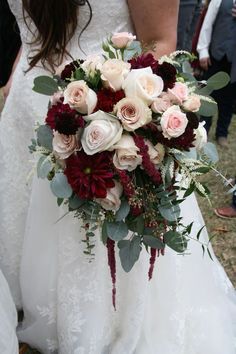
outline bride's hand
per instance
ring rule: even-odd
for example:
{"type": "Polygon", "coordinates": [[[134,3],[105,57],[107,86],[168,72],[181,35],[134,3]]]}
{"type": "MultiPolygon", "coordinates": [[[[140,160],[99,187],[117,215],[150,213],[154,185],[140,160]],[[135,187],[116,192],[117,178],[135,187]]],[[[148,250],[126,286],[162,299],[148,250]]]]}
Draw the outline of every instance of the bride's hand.
{"type": "Polygon", "coordinates": [[[128,3],[135,28],[138,39],[145,44],[150,44],[155,43],[156,47],[153,53],[156,59],[172,52],[176,49],[177,28],[179,0],[170,0],[172,1],[164,0],[128,0],[128,3]]]}

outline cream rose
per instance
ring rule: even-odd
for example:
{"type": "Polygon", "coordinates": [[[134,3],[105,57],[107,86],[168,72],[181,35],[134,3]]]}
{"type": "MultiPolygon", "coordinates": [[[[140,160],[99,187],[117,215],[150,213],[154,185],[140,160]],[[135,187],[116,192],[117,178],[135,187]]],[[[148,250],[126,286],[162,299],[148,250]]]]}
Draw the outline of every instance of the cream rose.
{"type": "Polygon", "coordinates": [[[95,71],[97,70],[101,70],[103,64],[105,60],[103,57],[98,54],[92,54],[88,56],[87,56],[86,60],[83,62],[81,66],[83,70],[84,70],[87,75],[94,75],[95,71]]]}
{"type": "Polygon", "coordinates": [[[140,165],[142,161],[142,157],[138,154],[139,150],[139,149],[135,144],[134,140],[131,135],[125,134],[121,137],[120,141],[113,147],[116,149],[115,153],[113,157],[113,162],[116,168],[118,169],[131,171],[135,169],[139,165],[140,165]]]}
{"type": "Polygon", "coordinates": [[[68,84],[68,85],[64,92],[64,104],[69,103],[70,107],[75,109],[81,113],[84,114],[88,114],[92,113],[97,103],[97,96],[95,92],[87,86],[86,82],[84,80],[80,80],[78,81],[74,81],[68,84]]]}
{"type": "Polygon", "coordinates": [[[162,113],[168,109],[171,105],[171,103],[169,95],[165,93],[164,93],[159,96],[161,97],[156,98],[152,104],[151,107],[152,111],[156,113],[162,113]]]}
{"type": "Polygon", "coordinates": [[[53,145],[53,150],[59,158],[63,160],[67,158],[78,148],[78,144],[77,137],[76,135],[67,135],[61,134],[56,131],[54,131],[53,135],[54,135],[52,143],[53,145]]]}
{"type": "Polygon", "coordinates": [[[124,81],[130,70],[131,64],[130,64],[118,59],[108,59],[102,66],[100,72],[101,70],[101,78],[104,83],[104,87],[109,87],[115,91],[117,91],[121,89],[124,81]]]}
{"type": "Polygon", "coordinates": [[[142,100],[136,97],[137,98],[124,98],[119,101],[114,107],[114,111],[118,118],[120,119],[125,130],[129,131],[133,131],[144,125],[149,123],[152,119],[152,112],[142,100]]]}
{"type": "Polygon", "coordinates": [[[83,148],[87,155],[92,155],[96,153],[107,150],[113,150],[113,146],[119,141],[122,135],[123,128],[118,119],[114,118],[110,115],[102,111],[97,111],[97,112],[83,118],[88,122],[90,122],[88,126],[84,130],[82,135],[81,142],[83,148]]]}
{"type": "Polygon", "coordinates": [[[114,33],[112,37],[111,36],[111,40],[114,46],[120,49],[125,48],[131,44],[136,38],[136,36],[132,35],[132,33],[125,32],[122,32],[118,33],[114,33]]]}
{"type": "Polygon", "coordinates": [[[187,111],[196,112],[200,109],[201,103],[201,101],[198,95],[193,94],[188,97],[188,98],[183,104],[183,108],[187,111]]]}
{"type": "Polygon", "coordinates": [[[148,106],[160,95],[163,90],[164,85],[162,78],[154,74],[153,73],[151,67],[146,67],[148,68],[136,69],[131,70],[123,84],[123,88],[127,97],[138,97],[144,101],[148,106]]]}
{"type": "Polygon", "coordinates": [[[145,140],[145,142],[148,147],[148,153],[150,157],[151,162],[156,165],[161,163],[163,159],[165,154],[165,150],[163,145],[159,143],[154,146],[149,140],[145,140]]]}
{"type": "Polygon", "coordinates": [[[188,120],[186,114],[182,112],[181,111],[179,107],[174,105],[167,109],[163,114],[160,122],[163,134],[163,136],[169,139],[173,138],[178,137],[183,134],[185,130],[188,123],[188,120]]]}
{"type": "Polygon", "coordinates": [[[122,185],[118,182],[114,180],[115,185],[114,187],[107,190],[107,194],[106,198],[96,198],[95,201],[101,205],[105,210],[110,210],[115,211],[119,210],[121,203],[120,197],[121,197],[123,190],[122,185]]]}
{"type": "Polygon", "coordinates": [[[189,92],[187,85],[185,83],[177,82],[173,85],[175,86],[171,89],[168,89],[168,94],[173,104],[181,104],[186,100],[187,100],[189,92]]]}
{"type": "Polygon", "coordinates": [[[194,143],[193,143],[197,150],[201,150],[203,147],[207,142],[207,132],[205,128],[204,129],[205,122],[204,120],[204,122],[200,122],[198,128],[194,130],[195,138],[195,139],[194,143]]]}

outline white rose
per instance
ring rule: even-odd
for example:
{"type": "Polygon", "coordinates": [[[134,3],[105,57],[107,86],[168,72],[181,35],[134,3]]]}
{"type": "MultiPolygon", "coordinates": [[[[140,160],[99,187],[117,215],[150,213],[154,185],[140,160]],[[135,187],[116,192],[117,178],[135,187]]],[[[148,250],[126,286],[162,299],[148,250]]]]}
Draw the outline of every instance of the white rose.
{"type": "Polygon", "coordinates": [[[192,94],[192,95],[188,97],[188,98],[183,104],[183,108],[187,111],[196,112],[200,109],[201,103],[201,101],[198,95],[192,94]]]}
{"type": "Polygon", "coordinates": [[[131,64],[130,64],[118,59],[108,59],[102,66],[100,72],[101,70],[101,78],[104,83],[104,87],[109,87],[115,91],[117,91],[121,89],[125,78],[128,74],[130,70],[131,64]]]}
{"type": "Polygon", "coordinates": [[[95,71],[97,70],[101,70],[103,64],[105,60],[103,57],[98,54],[90,54],[92,55],[88,55],[86,59],[81,65],[82,69],[84,70],[87,75],[94,75],[95,71]]]}
{"type": "Polygon", "coordinates": [[[124,82],[123,86],[124,92],[125,90],[126,97],[131,97],[135,96],[141,98],[148,106],[160,95],[163,90],[164,84],[162,78],[154,74],[153,73],[151,67],[146,67],[148,68],[136,69],[131,70],[124,82]]]}
{"type": "Polygon", "coordinates": [[[121,32],[119,33],[114,33],[112,37],[111,36],[111,40],[113,44],[116,48],[120,48],[120,49],[128,47],[136,38],[136,36],[132,35],[132,33],[125,32],[121,32]]]}
{"type": "Polygon", "coordinates": [[[207,132],[205,128],[204,129],[205,122],[204,120],[204,122],[200,122],[198,128],[194,130],[195,136],[194,146],[195,146],[197,150],[201,150],[203,147],[207,142],[207,132]]]}
{"type": "Polygon", "coordinates": [[[117,169],[124,170],[132,171],[132,170],[136,169],[137,166],[141,164],[142,160],[142,156],[138,154],[139,150],[139,149],[135,144],[134,140],[131,135],[125,134],[124,134],[119,141],[114,147],[116,149],[115,153],[113,157],[113,163],[117,169]]]}
{"type": "Polygon", "coordinates": [[[97,111],[97,112],[83,118],[88,122],[90,121],[89,125],[85,128],[82,135],[81,142],[83,148],[87,155],[92,155],[96,153],[107,150],[113,150],[113,146],[119,141],[122,135],[123,128],[118,119],[117,119],[106,113],[102,111],[97,111]]]}
{"type": "Polygon", "coordinates": [[[165,154],[165,150],[163,145],[159,143],[154,146],[149,140],[145,140],[145,142],[148,147],[148,152],[151,162],[156,165],[161,163],[163,159],[165,154]]]}
{"type": "Polygon", "coordinates": [[[67,135],[61,134],[56,131],[54,131],[53,135],[54,135],[52,143],[53,145],[53,150],[59,158],[63,160],[69,157],[78,147],[77,136],[75,135],[67,135]]]}
{"type": "Polygon", "coordinates": [[[73,108],[83,114],[88,114],[92,113],[97,103],[97,96],[95,92],[87,86],[86,82],[84,80],[80,80],[78,81],[74,81],[68,84],[68,85],[64,92],[64,104],[69,104],[71,108],[73,108]]]}
{"type": "Polygon", "coordinates": [[[163,134],[163,136],[169,139],[173,138],[178,137],[184,133],[188,123],[188,120],[186,114],[181,111],[179,107],[174,105],[167,109],[163,114],[160,122],[163,134]]]}
{"type": "Polygon", "coordinates": [[[107,194],[106,198],[96,198],[95,201],[101,205],[105,210],[111,210],[115,211],[119,210],[121,203],[120,197],[121,197],[123,190],[122,185],[118,182],[114,180],[115,185],[114,187],[107,190],[107,194]]]}
{"type": "Polygon", "coordinates": [[[118,118],[120,119],[125,130],[129,131],[133,131],[138,128],[149,123],[152,119],[152,113],[151,111],[143,101],[137,97],[133,98],[124,98],[119,101],[114,107],[114,111],[118,118]]]}

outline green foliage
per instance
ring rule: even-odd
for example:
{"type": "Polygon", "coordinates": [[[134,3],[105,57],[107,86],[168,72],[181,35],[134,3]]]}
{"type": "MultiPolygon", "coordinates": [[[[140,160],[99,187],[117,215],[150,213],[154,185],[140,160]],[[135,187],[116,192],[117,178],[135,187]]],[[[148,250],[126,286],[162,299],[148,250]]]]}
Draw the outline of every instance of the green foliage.
{"type": "Polygon", "coordinates": [[[152,248],[159,249],[164,249],[165,247],[164,243],[157,237],[152,236],[148,235],[144,235],[143,238],[143,243],[148,246],[152,248]]]}
{"type": "Polygon", "coordinates": [[[48,156],[46,156],[42,155],[39,159],[37,165],[37,174],[38,178],[42,178],[43,179],[47,177],[52,168],[51,162],[48,158],[48,156]]]}
{"type": "Polygon", "coordinates": [[[79,209],[85,202],[85,200],[80,198],[75,194],[73,194],[69,199],[69,208],[73,210],[79,209]]]}
{"type": "Polygon", "coordinates": [[[217,112],[217,104],[214,102],[204,101],[206,100],[201,99],[201,105],[199,111],[197,113],[200,115],[208,117],[209,116],[214,116],[217,112]]]}
{"type": "Polygon", "coordinates": [[[217,163],[219,159],[218,153],[216,148],[215,144],[209,142],[203,146],[203,151],[202,149],[203,154],[207,157],[208,161],[213,163],[217,163]]]}
{"type": "Polygon", "coordinates": [[[56,92],[59,90],[58,85],[56,81],[52,78],[48,76],[39,76],[34,79],[34,83],[33,90],[38,93],[46,95],[51,96],[56,92]]]}
{"type": "Polygon", "coordinates": [[[125,200],[124,199],[121,203],[121,205],[115,216],[116,221],[121,221],[125,219],[128,215],[130,211],[130,207],[129,203],[125,200]]]}
{"type": "Polygon", "coordinates": [[[166,245],[167,245],[175,251],[179,253],[184,253],[187,248],[187,240],[185,236],[180,233],[176,231],[169,231],[164,234],[164,241],[166,245]]]}
{"type": "Polygon", "coordinates": [[[125,222],[121,221],[116,221],[118,222],[107,222],[106,225],[106,230],[108,237],[114,241],[119,241],[126,237],[128,233],[128,228],[125,222]]]}
{"type": "Polygon", "coordinates": [[[139,236],[136,236],[131,239],[133,240],[123,240],[118,242],[120,261],[121,259],[121,264],[125,272],[129,272],[133,267],[135,263],[139,258],[140,253],[142,248],[141,247],[141,240],[139,236]]]}
{"type": "Polygon", "coordinates": [[[37,136],[37,143],[38,145],[43,147],[51,151],[53,150],[52,144],[53,136],[53,132],[49,126],[47,125],[40,125],[36,132],[37,136]]]}
{"type": "Polygon", "coordinates": [[[61,172],[57,172],[51,181],[50,184],[51,190],[56,197],[61,198],[70,198],[72,194],[72,189],[70,185],[68,184],[67,177],[61,172]]]}

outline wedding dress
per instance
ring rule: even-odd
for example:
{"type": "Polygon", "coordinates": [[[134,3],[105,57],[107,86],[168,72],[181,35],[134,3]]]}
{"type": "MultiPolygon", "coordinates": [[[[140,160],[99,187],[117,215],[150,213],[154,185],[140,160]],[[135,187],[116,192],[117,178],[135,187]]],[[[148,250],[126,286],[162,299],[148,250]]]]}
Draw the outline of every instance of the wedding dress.
{"type": "Polygon", "coordinates": [[[18,347],[18,342],[16,334],[17,318],[17,314],[14,303],[12,299],[8,285],[0,269],[0,320],[1,318],[0,325],[0,354],[16,354],[19,352],[18,347]]]}
{"type": "MultiPolygon", "coordinates": [[[[3,113],[0,134],[3,152],[3,162],[6,172],[1,182],[2,194],[2,208],[1,241],[4,246],[1,256],[1,261],[16,301],[21,305],[20,290],[17,280],[24,234],[23,254],[21,260],[20,282],[25,318],[24,322],[18,333],[20,339],[39,349],[44,354],[52,353],[69,354],[235,354],[236,346],[236,299],[234,290],[223,269],[215,257],[213,262],[207,255],[203,259],[200,245],[192,240],[189,245],[189,255],[181,256],[168,249],[164,257],[158,258],[152,281],[148,281],[149,258],[145,250],[131,272],[127,274],[122,270],[117,255],[117,310],[114,312],[111,302],[111,282],[107,260],[106,250],[97,233],[95,249],[95,259],[90,262],[84,253],[83,232],[78,221],[69,214],[57,222],[63,211],[59,209],[46,181],[33,178],[31,196],[26,182],[30,166],[27,146],[32,134],[33,121],[43,119],[47,108],[47,97],[38,95],[31,90],[33,78],[46,72],[42,68],[36,67],[25,75],[23,71],[27,68],[30,34],[22,21],[21,0],[9,0],[10,4],[18,20],[23,40],[23,54],[15,75],[12,89],[3,113]],[[24,186],[19,192],[18,185],[24,186]]],[[[111,32],[132,31],[132,26],[126,0],[90,0],[94,14],[91,23],[81,37],[79,48],[77,38],[89,17],[88,5],[80,7],[78,28],[68,48],[73,56],[83,58],[86,54],[98,52],[102,40],[111,32]]],[[[182,214],[185,224],[195,221],[192,233],[193,237],[204,223],[195,198],[191,196],[182,205],[182,214]]],[[[203,232],[202,240],[208,241],[207,233],[203,232]]]]}

